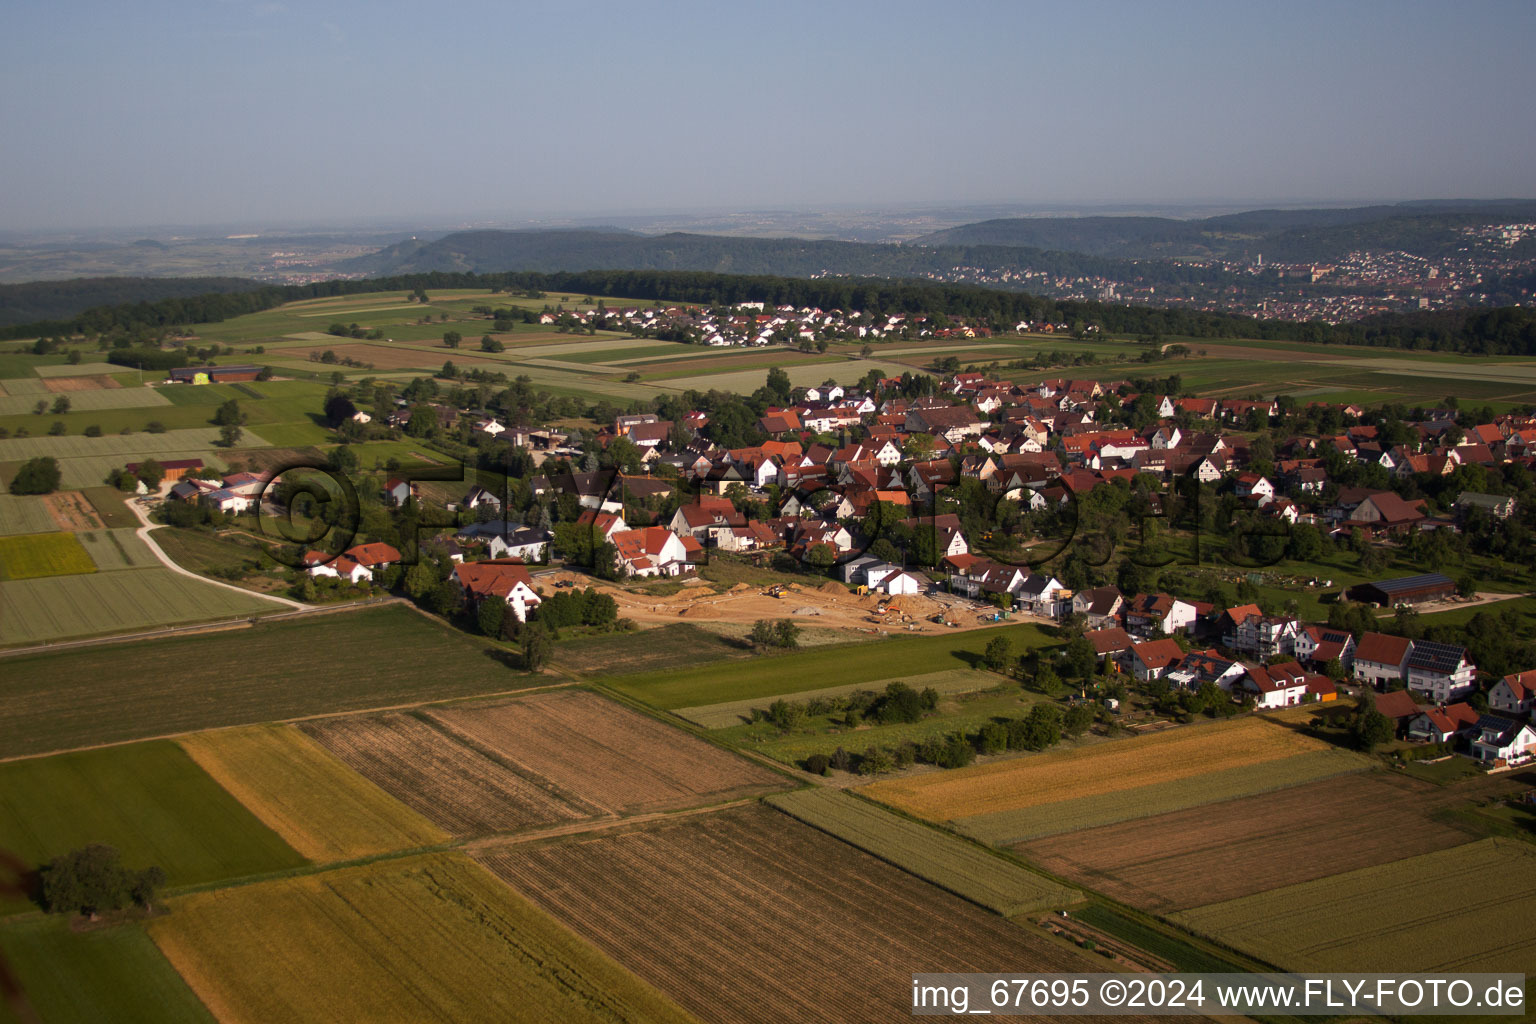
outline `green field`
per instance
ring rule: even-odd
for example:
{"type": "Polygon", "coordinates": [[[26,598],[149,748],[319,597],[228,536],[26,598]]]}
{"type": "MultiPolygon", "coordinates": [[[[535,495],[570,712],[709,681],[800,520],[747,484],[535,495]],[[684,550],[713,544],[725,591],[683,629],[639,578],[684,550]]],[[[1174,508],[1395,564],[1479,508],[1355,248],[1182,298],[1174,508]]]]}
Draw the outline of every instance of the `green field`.
{"type": "Polygon", "coordinates": [[[603,678],[613,689],[665,710],[794,694],[822,688],[831,683],[854,684],[894,678],[892,672],[907,672],[914,675],[972,667],[989,640],[997,636],[1009,637],[1016,650],[1053,645],[1055,640],[1034,624],[1021,624],[928,637],[903,637],[780,655],[756,657],[732,667],[728,674],[709,666],[688,670],[603,678]]]}
{"type": "Polygon", "coordinates": [[[265,550],[265,546],[254,540],[239,534],[220,535],[202,530],[165,527],[153,531],[153,539],[169,557],[179,565],[194,572],[206,574],[211,571],[250,570],[257,568],[259,552],[265,550]]]}
{"type": "MultiPolygon", "coordinates": [[[[219,442],[219,429],[210,427],[172,430],[159,434],[105,435],[95,438],[71,435],[0,439],[0,461],[24,460],[41,456],[50,456],[61,459],[108,456],[115,457],[119,466],[124,461],[140,461],[146,458],[211,448],[219,442]]],[[[267,447],[267,443],[247,429],[242,440],[242,447],[267,447]]]]}
{"type": "Polygon", "coordinates": [[[236,878],[300,866],[307,861],[207,775],[179,746],[166,740],[150,742],[0,763],[0,845],[35,866],[88,843],[103,842],[118,848],[127,867],[161,866],[172,886],[236,878]]]}
{"type": "Polygon", "coordinates": [[[133,568],[145,568],[160,564],[146,544],[133,529],[83,531],[75,534],[97,569],[104,571],[133,568]]]}
{"type": "Polygon", "coordinates": [[[767,797],[766,802],[794,817],[978,905],[1008,917],[1075,903],[1081,894],[987,850],[942,831],[905,818],[839,790],[815,788],[767,797]]]}
{"type": "Polygon", "coordinates": [[[693,1020],[671,1002],[531,904],[484,869],[457,854],[436,854],[177,898],[170,913],[147,923],[151,936],[200,997],[224,1019],[247,1021],[462,1021],[682,1024],[693,1020]]]}
{"type": "Polygon", "coordinates": [[[1022,809],[978,815],[957,821],[956,829],[985,843],[1004,845],[1075,830],[1100,826],[1258,794],[1345,774],[1369,770],[1376,763],[1366,757],[1343,750],[1324,749],[1282,758],[1109,793],[1099,793],[1022,809]]]}
{"type": "Polygon", "coordinates": [[[261,598],[179,576],[162,566],[132,571],[0,582],[0,645],[18,645],[155,628],[173,624],[208,621],[272,612],[281,606],[261,598]]]}
{"type": "MultiPolygon", "coordinates": [[[[79,412],[126,409],[142,409],[169,405],[168,401],[157,391],[149,388],[111,388],[70,392],[62,396],[68,399],[72,411],[79,412]]],[[[9,416],[19,414],[32,414],[39,397],[32,395],[0,396],[0,416],[9,416]]],[[[51,410],[52,398],[60,396],[52,396],[47,400],[51,410]]]]}
{"type": "Polygon", "coordinates": [[[53,532],[0,537],[0,580],[13,581],[92,573],[96,571],[96,564],[73,533],[53,532]]]}
{"type": "Polygon", "coordinates": [[[1522,841],[1494,838],[1202,907],[1172,915],[1176,923],[1290,971],[1434,972],[1475,971],[1536,973],[1536,932],[1529,925],[1536,908],[1536,847],[1522,841]]]}
{"type": "MultiPolygon", "coordinates": [[[[916,689],[932,688],[941,694],[965,693],[989,689],[999,684],[1001,678],[993,673],[972,669],[955,669],[939,672],[821,688],[816,690],[798,691],[787,696],[793,700],[804,701],[816,698],[844,697],[860,690],[883,690],[888,682],[902,681],[916,689]]],[[[750,720],[753,709],[765,710],[779,695],[766,698],[753,698],[697,707],[674,709],[673,714],[708,729],[722,729],[740,725],[750,720]]]]}
{"type": "Polygon", "coordinates": [[[585,675],[621,675],[631,673],[653,673],[669,669],[694,668],[704,663],[744,659],[750,656],[747,645],[730,639],[699,625],[681,622],[638,631],[565,639],[557,644],[552,661],[555,669],[585,675]]]}
{"type": "Polygon", "coordinates": [[[124,504],[132,497],[112,487],[104,486],[84,487],[81,492],[94,508],[107,529],[138,528],[140,522],[124,504]]]}
{"type": "MultiPolygon", "coordinates": [[[[498,651],[402,606],[391,606],[263,623],[247,629],[137,642],[130,648],[110,645],[0,659],[0,758],[310,715],[515,690],[535,681],[503,664],[498,651]],[[131,658],[132,672],[122,669],[131,658]]],[[[140,576],[137,572],[102,574],[109,578],[140,576]]]]}
{"type": "Polygon", "coordinates": [[[886,724],[870,721],[850,729],[844,725],[842,712],[809,717],[805,727],[784,734],[769,721],[719,730],[715,735],[720,741],[759,753],[795,766],[814,753],[833,755],[840,746],[856,754],[873,745],[893,748],[905,743],[919,744],[932,737],[944,738],[958,731],[971,734],[990,722],[1024,716],[1032,704],[1049,698],[1020,688],[993,675],[994,689],[978,693],[949,694],[941,699],[935,713],[916,722],[886,724]]]}
{"type": "MultiPolygon", "coordinates": [[[[30,1005],[44,1024],[74,1024],[86,1021],[111,1021],[123,1024],[212,1024],[213,1018],[139,925],[127,924],[75,932],[67,920],[61,917],[0,922],[0,953],[8,961],[30,1005]]],[[[0,999],[0,1024],[22,1024],[4,999],[0,999]]]]}
{"type": "Polygon", "coordinates": [[[58,530],[57,525],[45,506],[43,498],[36,496],[22,496],[0,493],[0,535],[33,534],[58,530]]]}

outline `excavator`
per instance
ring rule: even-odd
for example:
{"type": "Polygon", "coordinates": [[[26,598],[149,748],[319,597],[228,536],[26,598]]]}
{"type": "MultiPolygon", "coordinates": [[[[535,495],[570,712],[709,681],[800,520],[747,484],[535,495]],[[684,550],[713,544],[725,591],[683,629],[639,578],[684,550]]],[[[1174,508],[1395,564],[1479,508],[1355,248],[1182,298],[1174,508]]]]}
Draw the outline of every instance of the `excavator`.
{"type": "Polygon", "coordinates": [[[787,584],[775,584],[763,592],[764,596],[769,596],[778,599],[782,599],[787,589],[787,584]]]}

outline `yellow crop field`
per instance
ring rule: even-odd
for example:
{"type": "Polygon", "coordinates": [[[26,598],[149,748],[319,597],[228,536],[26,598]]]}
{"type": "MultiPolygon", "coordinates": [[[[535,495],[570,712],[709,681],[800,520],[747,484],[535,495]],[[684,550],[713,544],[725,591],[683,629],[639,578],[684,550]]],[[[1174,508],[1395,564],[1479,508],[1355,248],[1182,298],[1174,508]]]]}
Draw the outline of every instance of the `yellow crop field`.
{"type": "Polygon", "coordinates": [[[1286,970],[1305,972],[1439,972],[1472,971],[1536,973],[1536,935],[1529,925],[1536,908],[1536,848],[1520,840],[1494,838],[1284,887],[1175,914],[1172,920],[1286,970]]]}
{"type": "Polygon", "coordinates": [[[458,854],[438,853],[180,897],[168,901],[169,913],[146,923],[152,938],[212,1014],[226,1024],[298,1020],[420,1021],[477,1020],[505,1022],[691,1022],[692,1017],[532,905],[480,867],[458,854]]]}
{"type": "Polygon", "coordinates": [[[178,741],[192,759],[241,803],[308,859],[323,863],[446,842],[446,834],[335,758],[298,729],[288,726],[255,726],[194,734],[178,741]]]}
{"type": "Polygon", "coordinates": [[[1276,760],[1315,750],[1328,749],[1327,744],[1258,717],[1247,717],[1239,720],[1173,729],[1155,734],[1070,750],[874,784],[862,790],[863,794],[929,820],[947,821],[1090,797],[1276,760]]]}
{"type": "Polygon", "coordinates": [[[73,533],[54,532],[0,537],[0,579],[15,580],[94,573],[97,567],[73,533]]]}

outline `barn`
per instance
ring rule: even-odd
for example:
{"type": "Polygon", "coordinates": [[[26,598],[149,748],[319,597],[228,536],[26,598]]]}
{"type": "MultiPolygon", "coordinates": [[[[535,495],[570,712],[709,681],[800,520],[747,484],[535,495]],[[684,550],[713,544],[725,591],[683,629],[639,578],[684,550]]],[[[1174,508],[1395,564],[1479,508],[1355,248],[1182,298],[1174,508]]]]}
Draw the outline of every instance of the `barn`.
{"type": "Polygon", "coordinates": [[[1444,574],[1431,573],[1422,575],[1362,583],[1347,589],[1345,597],[1349,600],[1370,603],[1385,607],[1393,607],[1400,604],[1411,605],[1447,599],[1456,593],[1456,583],[1444,574]]]}
{"type": "Polygon", "coordinates": [[[255,381],[261,373],[263,368],[257,366],[244,365],[240,366],[216,366],[175,368],[170,371],[169,378],[172,382],[189,383],[213,383],[255,381]]]}

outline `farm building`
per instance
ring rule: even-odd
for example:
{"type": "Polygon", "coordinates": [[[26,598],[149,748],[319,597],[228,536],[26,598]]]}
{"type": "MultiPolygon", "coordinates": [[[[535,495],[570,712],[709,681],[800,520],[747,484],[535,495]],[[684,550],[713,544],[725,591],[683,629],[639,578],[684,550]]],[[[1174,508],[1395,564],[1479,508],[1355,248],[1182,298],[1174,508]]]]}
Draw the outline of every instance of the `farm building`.
{"type": "Polygon", "coordinates": [[[215,366],[178,368],[170,370],[168,379],[173,382],[197,384],[255,381],[262,372],[262,367],[248,365],[219,367],[215,366]]]}
{"type": "Polygon", "coordinates": [[[1455,594],[1456,584],[1452,579],[1438,572],[1429,574],[1363,583],[1349,588],[1346,592],[1346,599],[1390,607],[1401,604],[1409,605],[1447,599],[1455,594]]]}
{"type": "MultiPolygon", "coordinates": [[[[158,461],[164,474],[163,480],[174,482],[180,480],[189,473],[202,470],[204,465],[201,459],[189,459],[158,461]]],[[[135,462],[126,464],[126,469],[129,473],[137,475],[142,463],[135,462]]]]}

